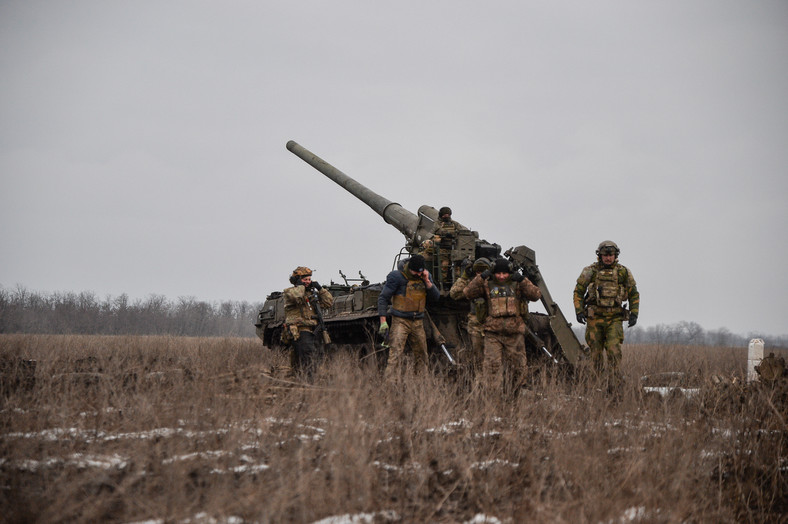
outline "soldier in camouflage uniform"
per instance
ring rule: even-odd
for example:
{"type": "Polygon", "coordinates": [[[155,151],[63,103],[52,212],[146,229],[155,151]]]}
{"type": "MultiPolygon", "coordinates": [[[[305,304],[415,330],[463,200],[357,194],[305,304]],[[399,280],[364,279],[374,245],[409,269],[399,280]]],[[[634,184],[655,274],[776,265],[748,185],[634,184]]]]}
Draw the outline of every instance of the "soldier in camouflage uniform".
{"type": "Polygon", "coordinates": [[[283,293],[285,316],[285,325],[283,329],[283,340],[292,344],[293,350],[291,357],[291,363],[296,374],[301,374],[311,383],[321,355],[322,343],[329,342],[325,331],[320,339],[313,333],[318,324],[318,320],[315,306],[316,302],[324,310],[330,307],[333,303],[333,296],[317,282],[312,280],[312,270],[306,267],[300,266],[294,270],[289,279],[293,286],[285,289],[283,293]]]}
{"type": "Polygon", "coordinates": [[[535,301],[541,299],[541,291],[529,280],[519,273],[512,271],[510,263],[505,258],[498,258],[493,266],[492,271],[486,271],[475,277],[464,290],[465,297],[470,300],[483,297],[486,301],[488,313],[484,325],[484,353],[498,352],[501,356],[502,368],[502,390],[506,398],[515,397],[526,378],[527,361],[524,335],[525,331],[524,309],[528,301],[535,301]]]}
{"type": "Polygon", "coordinates": [[[450,258],[452,246],[457,231],[467,230],[466,227],[451,219],[452,211],[449,207],[442,207],[439,211],[439,219],[434,223],[429,238],[422,243],[423,253],[428,260],[432,260],[435,253],[439,253],[441,269],[441,281],[446,283],[449,279],[449,274],[450,258]]]}
{"type": "Polygon", "coordinates": [[[587,324],[585,337],[590,350],[591,359],[598,376],[607,382],[610,389],[614,389],[622,383],[619,368],[622,354],[621,347],[624,338],[623,321],[627,319],[629,328],[635,326],[638,318],[640,297],[633,274],[624,266],[618,263],[619,248],[613,241],[602,241],[596,251],[598,262],[584,268],[578,279],[574,292],[574,304],[577,321],[582,324],[587,324]],[[623,305],[628,302],[629,310],[623,305]]]}
{"type": "Polygon", "coordinates": [[[408,259],[401,267],[389,273],[378,299],[378,312],[380,316],[379,334],[385,339],[389,335],[389,355],[387,367],[393,369],[387,373],[391,380],[401,371],[403,357],[406,344],[410,346],[414,359],[414,369],[417,373],[425,368],[427,360],[427,343],[423,323],[423,319],[427,301],[438,301],[440,294],[425,266],[424,257],[417,254],[408,259]],[[386,319],[389,307],[391,302],[392,324],[390,330],[386,319]]]}
{"type": "MultiPolygon", "coordinates": [[[[499,367],[500,362],[499,357],[486,355],[484,351],[484,331],[483,324],[487,315],[487,304],[484,298],[480,297],[471,301],[470,310],[467,319],[467,331],[471,341],[471,347],[465,349],[458,354],[458,360],[465,368],[468,378],[471,382],[483,373],[485,358],[496,361],[495,370],[499,367]]],[[[455,300],[465,299],[464,290],[475,276],[492,269],[492,265],[487,258],[482,257],[472,263],[468,263],[461,275],[452,286],[449,293],[450,297],[455,300]]]]}

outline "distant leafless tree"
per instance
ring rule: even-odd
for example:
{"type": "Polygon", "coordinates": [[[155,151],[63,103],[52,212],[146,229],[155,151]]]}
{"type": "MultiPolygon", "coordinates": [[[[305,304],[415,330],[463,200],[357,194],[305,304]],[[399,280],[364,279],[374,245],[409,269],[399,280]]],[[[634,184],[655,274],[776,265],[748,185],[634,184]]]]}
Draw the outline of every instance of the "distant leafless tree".
{"type": "Polygon", "coordinates": [[[0,333],[98,334],[168,335],[189,336],[232,336],[251,337],[255,335],[254,321],[261,304],[232,301],[213,303],[198,300],[194,297],[181,297],[173,303],[160,295],[151,295],[145,300],[131,301],[126,293],[116,297],[108,296],[102,301],[93,292],[40,294],[18,286],[11,291],[0,286],[0,333]]]}
{"type": "MultiPolygon", "coordinates": [[[[237,301],[210,303],[191,296],[180,297],[174,302],[161,295],[151,294],[144,300],[131,300],[126,293],[116,297],[108,296],[101,301],[93,292],[60,292],[47,295],[30,291],[20,285],[8,290],[0,286],[0,333],[176,335],[181,336],[230,336],[255,337],[254,321],[262,304],[237,301]]],[[[630,344],[679,345],[702,345],[723,347],[744,346],[753,338],[763,338],[769,347],[788,347],[788,335],[776,336],[752,332],[746,336],[734,334],[724,327],[706,331],[696,322],[682,321],[674,324],[661,324],[646,327],[639,325],[625,331],[625,341],[630,344]]],[[[584,343],[585,326],[574,325],[573,329],[579,340],[584,343]]]]}
{"type": "MultiPolygon", "coordinates": [[[[625,330],[625,342],[631,344],[702,346],[729,347],[739,347],[746,346],[752,338],[761,338],[767,343],[767,347],[780,348],[788,348],[788,335],[777,336],[754,332],[750,332],[746,336],[734,334],[725,327],[706,331],[697,322],[681,321],[674,324],[661,324],[646,327],[639,325],[633,328],[625,330]]],[[[584,342],[585,326],[573,326],[574,331],[580,341],[584,342]]]]}

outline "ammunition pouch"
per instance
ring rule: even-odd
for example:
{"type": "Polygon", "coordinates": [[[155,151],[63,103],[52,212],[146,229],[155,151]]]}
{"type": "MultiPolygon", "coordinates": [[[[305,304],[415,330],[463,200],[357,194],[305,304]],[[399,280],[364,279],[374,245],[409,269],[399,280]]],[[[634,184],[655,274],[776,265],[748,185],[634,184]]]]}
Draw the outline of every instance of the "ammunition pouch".
{"type": "Polygon", "coordinates": [[[520,300],[514,296],[509,296],[505,297],[490,298],[490,315],[494,317],[517,316],[521,313],[519,305],[520,300]]]}
{"type": "Polygon", "coordinates": [[[620,273],[616,267],[612,269],[598,269],[594,275],[590,293],[593,298],[593,302],[597,305],[604,308],[620,308],[627,297],[627,293],[625,283],[620,280],[620,273]]]}
{"type": "Polygon", "coordinates": [[[299,339],[300,333],[298,327],[294,325],[290,325],[284,324],[282,330],[280,340],[284,345],[290,345],[294,342],[299,339]]]}
{"type": "Polygon", "coordinates": [[[482,298],[477,298],[472,301],[472,310],[476,317],[479,323],[483,323],[486,319],[488,315],[488,309],[486,300],[482,298]]]}
{"type": "Polygon", "coordinates": [[[630,317],[630,311],[622,306],[605,307],[603,306],[590,305],[585,308],[587,318],[591,319],[604,316],[609,317],[620,315],[624,320],[628,320],[630,317]]]}

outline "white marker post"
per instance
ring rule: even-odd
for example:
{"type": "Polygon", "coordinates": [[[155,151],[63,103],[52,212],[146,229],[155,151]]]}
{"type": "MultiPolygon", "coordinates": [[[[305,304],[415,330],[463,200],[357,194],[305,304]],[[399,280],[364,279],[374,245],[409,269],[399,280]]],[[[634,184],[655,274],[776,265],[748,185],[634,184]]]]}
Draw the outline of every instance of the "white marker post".
{"type": "Polygon", "coordinates": [[[754,367],[760,364],[764,357],[764,341],[761,339],[752,339],[749,343],[748,354],[747,377],[747,381],[750,382],[759,380],[758,375],[754,367]]]}

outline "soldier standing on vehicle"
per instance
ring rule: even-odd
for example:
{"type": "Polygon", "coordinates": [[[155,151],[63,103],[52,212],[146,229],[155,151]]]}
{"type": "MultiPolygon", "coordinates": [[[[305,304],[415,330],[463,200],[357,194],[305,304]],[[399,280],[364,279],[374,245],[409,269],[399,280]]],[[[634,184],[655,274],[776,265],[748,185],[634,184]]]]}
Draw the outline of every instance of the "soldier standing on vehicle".
{"type": "Polygon", "coordinates": [[[619,247],[613,242],[608,240],[600,243],[596,251],[597,262],[583,269],[577,281],[573,297],[577,321],[582,324],[587,324],[585,338],[590,350],[591,360],[599,378],[605,380],[610,390],[615,390],[621,385],[620,364],[622,354],[620,349],[624,339],[623,321],[628,319],[628,327],[634,327],[638,319],[640,297],[633,274],[624,266],[618,263],[619,247]],[[623,304],[628,301],[628,310],[623,304]]]}
{"type": "Polygon", "coordinates": [[[436,252],[440,255],[441,281],[446,283],[449,279],[449,270],[452,245],[456,237],[457,231],[468,230],[466,227],[451,219],[452,211],[449,207],[441,207],[438,213],[440,218],[434,222],[430,235],[422,244],[423,251],[432,260],[436,252]]]}
{"type": "Polygon", "coordinates": [[[486,299],[488,312],[484,325],[484,353],[498,352],[501,356],[502,368],[502,390],[506,398],[514,398],[525,381],[527,362],[524,333],[526,329],[523,313],[528,301],[535,301],[541,299],[541,291],[529,280],[519,273],[512,271],[510,262],[503,258],[499,258],[494,263],[492,271],[488,270],[475,277],[464,290],[464,296],[470,300],[482,297],[486,299]]]}
{"type": "Polygon", "coordinates": [[[285,324],[283,328],[283,340],[292,344],[293,350],[291,361],[294,373],[304,375],[307,381],[311,382],[322,355],[323,342],[327,343],[327,333],[320,330],[318,314],[318,308],[327,309],[333,304],[333,296],[317,282],[312,280],[312,270],[307,267],[299,266],[294,270],[289,279],[293,286],[285,289],[283,293],[285,316],[285,324]]]}
{"type": "Polygon", "coordinates": [[[427,301],[436,301],[441,296],[425,266],[424,257],[417,254],[408,259],[401,268],[390,272],[378,299],[378,312],[380,316],[380,324],[379,333],[384,339],[388,334],[389,342],[388,376],[393,379],[395,373],[399,373],[402,366],[405,346],[409,345],[412,351],[414,360],[414,371],[418,373],[425,368],[427,361],[427,348],[426,335],[423,325],[423,319],[427,301]],[[392,322],[389,334],[389,326],[386,320],[390,303],[392,322]]]}
{"type": "MultiPolygon", "coordinates": [[[[485,357],[490,359],[491,355],[485,355],[484,348],[484,329],[483,324],[487,315],[487,304],[484,298],[480,297],[471,301],[469,313],[467,319],[467,330],[471,343],[471,347],[464,350],[458,355],[458,359],[467,371],[469,381],[473,382],[476,377],[483,374],[485,357]]],[[[465,298],[463,291],[475,276],[492,269],[492,265],[489,259],[482,257],[466,265],[460,276],[451,287],[449,294],[452,299],[461,300],[465,298]]],[[[496,371],[499,366],[500,357],[494,354],[493,359],[499,364],[494,366],[496,371]]]]}

